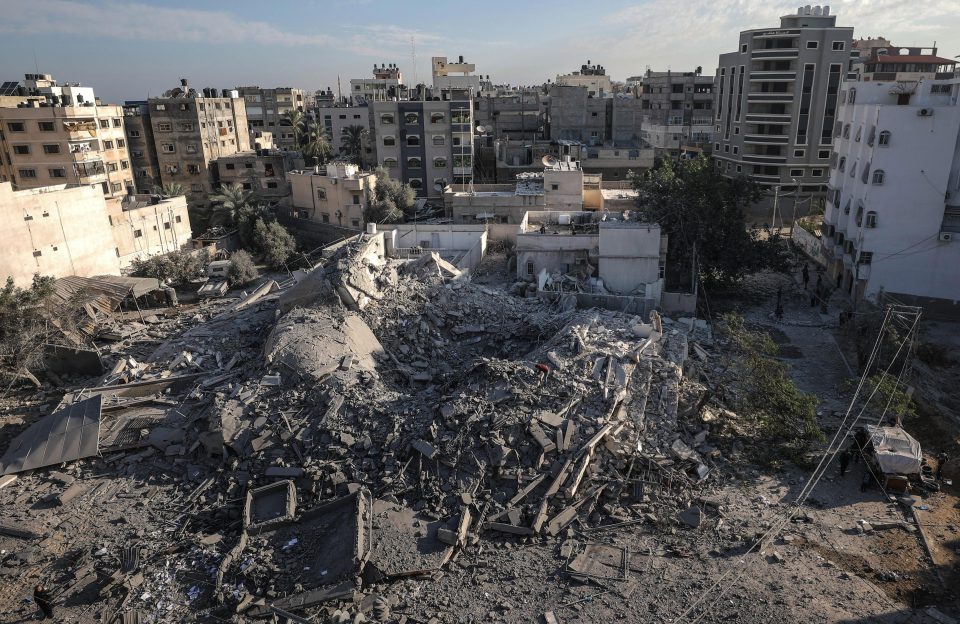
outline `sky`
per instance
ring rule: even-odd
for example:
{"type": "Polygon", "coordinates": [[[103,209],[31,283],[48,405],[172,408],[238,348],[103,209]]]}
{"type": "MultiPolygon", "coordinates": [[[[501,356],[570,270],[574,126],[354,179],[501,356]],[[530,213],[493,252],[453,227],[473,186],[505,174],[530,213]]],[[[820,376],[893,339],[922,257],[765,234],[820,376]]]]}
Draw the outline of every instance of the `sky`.
{"type": "MultiPolygon", "coordinates": [[[[688,71],[702,65],[705,74],[713,74],[719,54],[736,50],[739,30],[777,26],[781,15],[795,12],[800,2],[765,0],[542,0],[486,0],[474,2],[423,0],[132,0],[0,0],[0,80],[19,80],[28,72],[50,73],[57,79],[91,86],[103,101],[116,103],[159,95],[188,78],[192,86],[227,88],[250,85],[265,87],[337,88],[338,75],[346,93],[350,78],[369,77],[374,63],[397,63],[408,83],[429,82],[431,56],[463,57],[498,84],[538,84],[577,69],[589,60],[604,66],[615,81],[643,73],[646,69],[688,71]]],[[[884,36],[899,46],[939,46],[941,56],[960,56],[960,0],[845,0],[829,3],[841,26],[853,26],[855,37],[884,36]]]]}

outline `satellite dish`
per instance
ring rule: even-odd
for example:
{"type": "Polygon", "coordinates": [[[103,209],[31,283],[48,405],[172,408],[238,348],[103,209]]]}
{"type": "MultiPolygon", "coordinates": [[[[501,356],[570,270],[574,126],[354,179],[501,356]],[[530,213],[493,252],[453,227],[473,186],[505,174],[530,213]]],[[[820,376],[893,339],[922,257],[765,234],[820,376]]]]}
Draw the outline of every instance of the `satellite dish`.
{"type": "Polygon", "coordinates": [[[476,132],[481,134],[485,132],[486,131],[484,127],[482,125],[478,125],[476,128],[476,132]]]}
{"type": "Polygon", "coordinates": [[[439,182],[438,182],[434,185],[434,189],[439,192],[442,192],[445,188],[443,184],[439,182]]]}
{"type": "Polygon", "coordinates": [[[550,154],[543,156],[541,160],[542,164],[546,167],[551,168],[555,167],[560,161],[554,156],[550,154]]]}

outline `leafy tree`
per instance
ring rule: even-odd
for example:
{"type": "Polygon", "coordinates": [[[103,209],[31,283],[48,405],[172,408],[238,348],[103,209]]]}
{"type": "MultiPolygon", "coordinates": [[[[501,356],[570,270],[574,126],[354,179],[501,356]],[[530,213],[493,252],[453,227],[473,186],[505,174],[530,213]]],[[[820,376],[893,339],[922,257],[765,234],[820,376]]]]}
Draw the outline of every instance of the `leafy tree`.
{"type": "Polygon", "coordinates": [[[705,280],[715,283],[731,283],[749,273],[768,268],[784,269],[788,260],[777,235],[762,240],[757,232],[746,229],[745,209],[763,197],[759,185],[743,177],[731,179],[721,175],[706,157],[694,159],[664,162],[660,167],[633,178],[634,187],[638,192],[637,211],[639,220],[659,224],[668,236],[668,283],[689,285],[694,269],[705,280]]]}
{"type": "Polygon", "coordinates": [[[54,278],[35,274],[30,288],[22,288],[15,286],[13,279],[8,277],[5,285],[0,292],[0,360],[2,364],[0,370],[5,377],[16,377],[31,369],[37,368],[42,361],[42,347],[49,333],[44,306],[50,302],[53,291],[54,278]]]}
{"type": "Polygon", "coordinates": [[[282,225],[275,221],[267,223],[261,218],[257,218],[253,228],[253,244],[262,254],[268,265],[274,269],[282,269],[296,249],[296,243],[294,238],[282,225]]]}
{"type": "Polygon", "coordinates": [[[368,133],[365,127],[358,125],[351,125],[344,128],[341,138],[341,151],[348,157],[350,161],[359,166],[361,163],[364,145],[368,133]]]}
{"type": "Polygon", "coordinates": [[[329,141],[325,127],[318,122],[314,122],[309,125],[304,146],[302,152],[305,158],[310,161],[312,165],[323,165],[330,159],[332,152],[332,148],[329,141]]]}
{"type": "Polygon", "coordinates": [[[767,332],[749,329],[739,315],[724,315],[720,333],[729,346],[726,350],[728,360],[724,376],[717,385],[727,402],[742,417],[752,424],[759,443],[754,446],[763,461],[776,461],[778,456],[784,456],[800,462],[811,445],[824,439],[817,422],[816,413],[818,399],[799,390],[789,375],[789,366],[776,358],[779,349],[767,332]]]}
{"type": "Polygon", "coordinates": [[[227,275],[228,281],[232,287],[241,286],[245,285],[257,279],[259,275],[252,258],[249,253],[243,250],[238,250],[231,255],[227,275]]]}
{"type": "Polygon", "coordinates": [[[381,198],[375,198],[369,204],[364,213],[364,220],[367,222],[382,223],[400,223],[404,222],[404,213],[397,208],[392,199],[388,197],[381,198]]]}
{"type": "Polygon", "coordinates": [[[302,144],[303,133],[306,123],[306,114],[297,109],[284,112],[280,124],[291,127],[294,135],[294,145],[299,148],[302,144]]]}
{"type": "Polygon", "coordinates": [[[210,199],[215,205],[212,215],[212,219],[215,224],[231,223],[238,226],[245,218],[249,218],[253,211],[254,194],[245,190],[240,184],[228,184],[222,186],[218,194],[211,195],[210,199]]]}
{"type": "Polygon", "coordinates": [[[206,258],[201,254],[195,254],[188,251],[174,251],[166,254],[158,255],[143,259],[135,259],[132,264],[132,273],[136,276],[156,278],[172,286],[181,285],[189,281],[202,278],[206,273],[206,258]]]}
{"type": "Polygon", "coordinates": [[[412,216],[415,208],[416,193],[409,185],[391,178],[388,171],[382,167],[378,167],[375,172],[376,176],[375,199],[376,203],[384,203],[381,209],[388,213],[392,213],[391,206],[402,214],[408,216],[412,216]],[[389,204],[383,202],[389,200],[389,204]]]}

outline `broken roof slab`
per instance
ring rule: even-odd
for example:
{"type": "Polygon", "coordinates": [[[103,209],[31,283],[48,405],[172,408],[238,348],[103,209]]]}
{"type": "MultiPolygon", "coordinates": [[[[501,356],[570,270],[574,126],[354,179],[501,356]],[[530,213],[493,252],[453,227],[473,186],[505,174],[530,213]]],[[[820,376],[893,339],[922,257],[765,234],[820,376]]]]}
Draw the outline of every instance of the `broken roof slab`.
{"type": "Polygon", "coordinates": [[[39,420],[14,439],[0,461],[0,474],[10,474],[62,463],[98,454],[102,399],[99,394],[89,399],[76,403],[39,420]]]}

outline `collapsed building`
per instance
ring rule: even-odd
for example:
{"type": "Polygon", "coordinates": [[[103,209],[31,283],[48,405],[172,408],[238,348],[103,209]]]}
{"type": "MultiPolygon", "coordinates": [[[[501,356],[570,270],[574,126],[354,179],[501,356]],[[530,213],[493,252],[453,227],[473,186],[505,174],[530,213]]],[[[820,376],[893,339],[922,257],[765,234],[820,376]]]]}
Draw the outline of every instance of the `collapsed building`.
{"type": "MultiPolygon", "coordinates": [[[[37,560],[21,542],[40,543],[56,554],[46,571],[85,615],[113,623],[151,614],[155,622],[244,620],[301,612],[344,601],[382,621],[403,606],[380,595],[391,582],[443,569],[466,546],[488,538],[557,540],[575,526],[585,529],[655,522],[646,500],[673,501],[685,524],[698,526],[706,510],[692,502],[691,491],[712,478],[715,452],[698,433],[677,424],[689,337],[709,343],[703,324],[564,305],[543,297],[526,297],[471,282],[468,265],[451,263],[436,251],[401,259],[389,256],[403,245],[404,231],[370,232],[328,247],[322,264],[281,283],[270,281],[165,336],[153,329],[155,350],[136,361],[127,354],[133,339],[119,336],[103,351],[114,367],[95,383],[80,379],[44,417],[22,429],[0,458],[1,543],[17,554],[0,572],[19,574],[10,592],[34,580],[21,569],[37,560]]],[[[593,549],[570,560],[570,574],[582,578],[616,572],[593,549]]]]}

